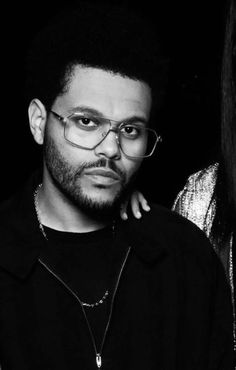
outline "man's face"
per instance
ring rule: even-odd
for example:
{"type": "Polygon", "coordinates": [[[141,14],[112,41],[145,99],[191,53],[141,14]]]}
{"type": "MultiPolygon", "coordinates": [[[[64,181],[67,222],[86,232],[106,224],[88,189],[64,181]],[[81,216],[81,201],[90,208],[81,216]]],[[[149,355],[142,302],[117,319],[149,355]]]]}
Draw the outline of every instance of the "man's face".
{"type": "MultiPolygon", "coordinates": [[[[64,139],[64,125],[54,115],[49,113],[45,133],[44,153],[45,167],[45,179],[57,186],[73,203],[84,210],[93,211],[98,210],[103,212],[110,209],[119,202],[128,185],[135,175],[141,164],[141,159],[133,159],[126,157],[118,145],[115,132],[111,131],[103,141],[93,150],[82,149],[74,146],[64,139]]],[[[68,85],[67,91],[56,99],[53,105],[52,110],[62,116],[68,116],[72,113],[92,113],[97,116],[105,117],[115,121],[122,122],[137,117],[144,121],[148,122],[151,105],[151,90],[145,83],[95,68],[88,68],[77,66],[74,70],[68,85]]]]}

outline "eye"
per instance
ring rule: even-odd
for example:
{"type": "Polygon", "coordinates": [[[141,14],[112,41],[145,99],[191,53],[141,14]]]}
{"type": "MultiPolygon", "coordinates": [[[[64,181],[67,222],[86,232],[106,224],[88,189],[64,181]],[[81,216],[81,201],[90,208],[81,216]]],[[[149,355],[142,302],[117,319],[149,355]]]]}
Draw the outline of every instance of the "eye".
{"type": "Polygon", "coordinates": [[[123,126],[120,131],[123,137],[130,139],[135,139],[140,137],[142,132],[141,128],[133,125],[125,125],[127,126],[123,126]]]}
{"type": "Polygon", "coordinates": [[[81,115],[75,115],[71,117],[71,121],[77,128],[82,129],[96,129],[99,125],[100,124],[99,120],[94,117],[89,117],[81,115]]]}
{"type": "Polygon", "coordinates": [[[89,118],[85,117],[84,118],[80,118],[79,123],[84,126],[94,126],[95,124],[93,120],[89,118]]]}

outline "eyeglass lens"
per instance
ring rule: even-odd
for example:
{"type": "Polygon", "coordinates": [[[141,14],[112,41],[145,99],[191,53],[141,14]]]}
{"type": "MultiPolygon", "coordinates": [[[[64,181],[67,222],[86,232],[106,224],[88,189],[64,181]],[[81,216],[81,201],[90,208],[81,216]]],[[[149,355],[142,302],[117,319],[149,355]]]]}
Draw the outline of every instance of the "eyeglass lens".
{"type": "Polygon", "coordinates": [[[110,131],[114,131],[117,132],[117,136],[120,147],[124,154],[131,157],[144,157],[150,155],[155,147],[158,138],[155,131],[144,127],[139,124],[121,124],[118,128],[114,129],[111,128],[111,121],[108,119],[82,115],[73,115],[67,119],[65,127],[65,138],[72,143],[86,149],[92,149],[98,145],[103,141],[110,131]]]}

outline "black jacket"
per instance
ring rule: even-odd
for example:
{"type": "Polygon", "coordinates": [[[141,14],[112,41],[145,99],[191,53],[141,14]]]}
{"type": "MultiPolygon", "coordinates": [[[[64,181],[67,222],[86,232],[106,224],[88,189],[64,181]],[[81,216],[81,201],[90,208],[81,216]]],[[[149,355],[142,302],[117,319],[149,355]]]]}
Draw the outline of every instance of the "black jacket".
{"type": "MultiPolygon", "coordinates": [[[[113,286],[116,291],[112,305],[112,313],[102,349],[102,370],[203,370],[208,369],[229,370],[233,369],[232,330],[232,314],[230,292],[225,277],[223,268],[207,239],[199,229],[187,220],[163,207],[152,205],[151,212],[144,214],[140,221],[130,217],[130,221],[119,221],[117,233],[122,234],[125,244],[121,250],[121,262],[118,270],[114,272],[113,286]]],[[[43,256],[46,241],[39,230],[33,203],[33,192],[36,185],[34,178],[17,196],[2,204],[0,211],[0,362],[3,370],[88,370],[97,369],[96,355],[93,343],[79,300],[62,281],[58,281],[57,271],[51,271],[43,256]]]]}

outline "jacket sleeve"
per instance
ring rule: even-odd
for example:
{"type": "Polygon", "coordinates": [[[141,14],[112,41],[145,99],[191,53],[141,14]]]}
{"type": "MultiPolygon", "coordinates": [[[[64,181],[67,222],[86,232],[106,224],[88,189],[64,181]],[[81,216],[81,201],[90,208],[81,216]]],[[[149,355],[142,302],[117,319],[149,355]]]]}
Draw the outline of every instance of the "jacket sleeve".
{"type": "Polygon", "coordinates": [[[173,205],[171,209],[185,217],[197,225],[201,229],[209,236],[210,231],[212,224],[213,219],[215,212],[215,205],[213,199],[213,194],[216,178],[216,164],[208,168],[195,173],[188,177],[187,181],[184,187],[177,195],[173,205]]]}

